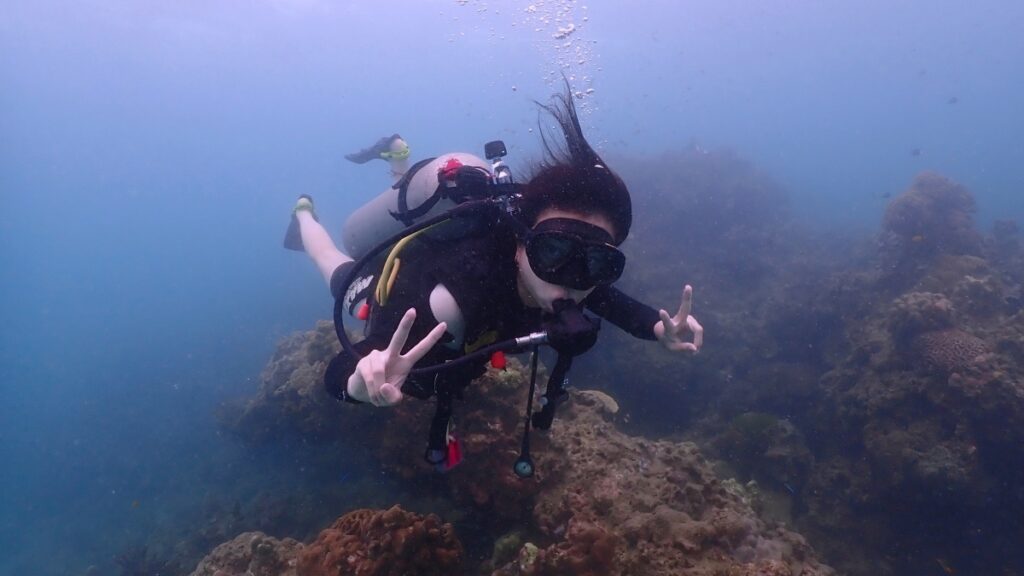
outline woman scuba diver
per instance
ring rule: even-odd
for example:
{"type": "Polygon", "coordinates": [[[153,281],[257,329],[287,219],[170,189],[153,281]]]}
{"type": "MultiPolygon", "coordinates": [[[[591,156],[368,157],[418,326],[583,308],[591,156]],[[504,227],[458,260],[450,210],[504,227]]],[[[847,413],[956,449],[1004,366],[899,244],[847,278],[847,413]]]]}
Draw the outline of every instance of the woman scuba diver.
{"type": "Polygon", "coordinates": [[[489,352],[503,348],[521,350],[546,342],[560,353],[539,413],[531,417],[536,365],[535,354],[522,456],[514,468],[521,477],[533,474],[528,451],[528,427],[549,428],[571,360],[595,342],[599,321],[584,313],[586,309],[639,338],[658,341],[670,351],[696,353],[702,345],[703,329],[691,312],[692,288],[685,285],[677,314],[656,311],[614,288],[626,261],[618,246],[627,238],[632,222],[631,199],[625,183],[612,172],[584,138],[569,90],[543,108],[560,124],[566,146],[552,148],[545,138],[546,160],[525,184],[513,185],[500,159],[505,150],[487,150],[493,165],[468,154],[451,154],[407,167],[408,147],[397,134],[347,158],[360,163],[377,157],[390,161],[398,183],[352,216],[345,226],[346,254],[338,249],[315,215],[312,199],[304,195],[297,201],[285,246],[307,252],[325,278],[335,299],[334,324],[345,349],[328,365],[324,380],[329,394],[347,402],[393,407],[406,396],[438,399],[425,458],[441,470],[451,469],[462,457],[451,431],[452,402],[472,380],[484,374],[488,360],[498,364],[502,358],[489,352]],[[355,316],[365,321],[362,340],[352,345],[344,324],[355,316]],[[396,231],[398,240],[381,244],[390,251],[383,261],[369,248],[396,231]],[[461,207],[446,211],[461,202],[475,207],[461,212],[461,207]]]}

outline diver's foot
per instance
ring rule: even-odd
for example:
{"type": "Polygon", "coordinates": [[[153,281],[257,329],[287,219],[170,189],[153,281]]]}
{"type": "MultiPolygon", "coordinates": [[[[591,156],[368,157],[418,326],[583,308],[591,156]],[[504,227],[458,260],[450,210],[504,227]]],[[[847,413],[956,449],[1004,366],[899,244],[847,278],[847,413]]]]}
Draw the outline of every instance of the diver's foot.
{"type": "Polygon", "coordinates": [[[315,213],[313,200],[312,197],[306,194],[303,194],[299,196],[293,209],[293,214],[296,212],[305,210],[310,212],[313,217],[318,221],[315,213]]]}
{"type": "Polygon", "coordinates": [[[318,221],[315,211],[312,198],[308,195],[302,194],[298,199],[292,212],[291,219],[284,240],[283,244],[286,249],[297,251],[304,251],[301,233],[301,227],[296,214],[301,211],[308,211],[313,218],[318,221]]]}
{"type": "Polygon", "coordinates": [[[409,156],[409,147],[398,133],[389,136],[385,136],[380,139],[373,145],[358,152],[346,155],[345,158],[357,164],[363,164],[375,159],[380,159],[393,162],[394,161],[406,160],[409,156]]]}

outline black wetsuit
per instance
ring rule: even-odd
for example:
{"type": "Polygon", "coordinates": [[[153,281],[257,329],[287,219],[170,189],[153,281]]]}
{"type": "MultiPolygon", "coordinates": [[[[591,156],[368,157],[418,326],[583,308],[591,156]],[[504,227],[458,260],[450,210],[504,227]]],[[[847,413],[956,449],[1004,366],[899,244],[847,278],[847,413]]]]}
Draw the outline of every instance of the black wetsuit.
{"type": "MultiPolygon", "coordinates": [[[[417,316],[406,344],[406,350],[424,338],[437,323],[429,304],[429,295],[437,284],[443,284],[455,299],[464,319],[464,344],[461,350],[454,350],[440,342],[417,364],[421,366],[435,365],[495,342],[528,334],[539,329],[542,317],[540,309],[525,308],[517,292],[516,239],[509,227],[494,220],[479,233],[453,241],[418,239],[402,251],[400,269],[385,306],[374,306],[367,337],[354,346],[362,354],[387,347],[400,320],[410,307],[416,308],[417,316]]],[[[654,340],[653,326],[659,321],[658,312],[610,286],[595,288],[584,302],[586,308],[601,316],[638,338],[654,340]]],[[[355,369],[356,360],[343,351],[330,364],[325,375],[325,383],[329,393],[339,399],[354,402],[346,393],[347,381],[355,369]]],[[[455,383],[458,390],[486,371],[487,358],[443,372],[446,382],[455,383]]],[[[435,375],[411,376],[403,383],[402,392],[418,398],[428,398],[436,392],[435,375]]],[[[336,330],[344,330],[342,315],[349,314],[343,303],[345,287],[339,285],[348,268],[346,263],[333,273],[331,289],[336,301],[334,315],[336,330]]]]}

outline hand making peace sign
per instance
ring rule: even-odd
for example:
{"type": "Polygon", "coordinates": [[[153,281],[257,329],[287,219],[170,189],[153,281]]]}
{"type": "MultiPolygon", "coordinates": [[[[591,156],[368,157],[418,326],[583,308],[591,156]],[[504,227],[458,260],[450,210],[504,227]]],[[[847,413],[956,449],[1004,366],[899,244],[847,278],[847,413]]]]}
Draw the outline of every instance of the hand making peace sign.
{"type": "Polygon", "coordinates": [[[661,321],[655,325],[654,332],[658,340],[668,349],[672,351],[687,351],[695,353],[699,351],[703,343],[703,326],[690,314],[692,307],[692,296],[693,290],[690,285],[686,285],[683,290],[681,307],[674,317],[670,317],[664,309],[659,311],[661,321]],[[693,333],[693,342],[687,342],[684,338],[688,332],[693,333]]]}
{"type": "Polygon", "coordinates": [[[402,400],[401,387],[416,363],[436,344],[445,333],[448,324],[441,322],[405,354],[400,353],[405,345],[416,317],[416,309],[410,308],[402,318],[387,348],[383,350],[373,350],[359,361],[354,372],[349,378],[347,385],[348,395],[357,401],[368,402],[379,407],[395,405],[402,400]]]}

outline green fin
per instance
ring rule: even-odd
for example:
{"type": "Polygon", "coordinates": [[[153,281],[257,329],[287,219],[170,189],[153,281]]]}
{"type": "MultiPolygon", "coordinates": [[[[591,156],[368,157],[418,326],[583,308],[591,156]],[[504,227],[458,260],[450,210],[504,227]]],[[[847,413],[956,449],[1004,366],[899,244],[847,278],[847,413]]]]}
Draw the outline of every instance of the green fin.
{"type": "Polygon", "coordinates": [[[359,164],[363,164],[375,159],[383,159],[382,154],[390,152],[390,144],[396,139],[402,138],[397,133],[390,136],[386,136],[381,138],[373,145],[358,152],[346,155],[345,158],[350,161],[359,164]]]}

